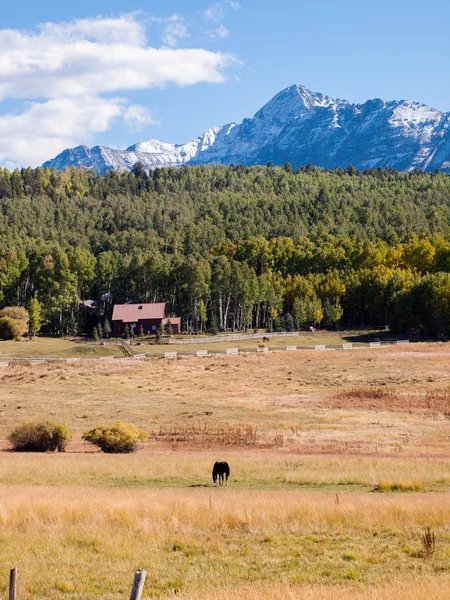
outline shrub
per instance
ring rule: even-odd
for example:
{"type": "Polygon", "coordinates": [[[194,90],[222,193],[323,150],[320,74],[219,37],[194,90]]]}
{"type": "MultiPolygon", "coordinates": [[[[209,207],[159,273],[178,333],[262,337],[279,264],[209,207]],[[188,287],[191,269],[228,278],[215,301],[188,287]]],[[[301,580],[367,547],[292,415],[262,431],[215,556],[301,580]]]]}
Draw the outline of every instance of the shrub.
{"type": "Polygon", "coordinates": [[[64,452],[68,442],[72,437],[70,432],[66,427],[48,421],[38,422],[33,422],[23,423],[16,427],[8,438],[16,451],[29,452],[40,452],[55,451],[64,452]]]}
{"type": "Polygon", "coordinates": [[[8,317],[15,320],[19,320],[28,323],[29,317],[29,313],[25,308],[18,306],[9,306],[3,308],[0,312],[0,317],[8,317]]]}
{"type": "Polygon", "coordinates": [[[97,446],[105,453],[130,453],[136,450],[137,446],[140,441],[144,441],[147,437],[146,433],[136,426],[128,423],[118,422],[114,426],[108,427],[103,426],[94,428],[83,435],[83,440],[90,442],[97,446]]]}
{"type": "Polygon", "coordinates": [[[0,338],[6,340],[18,340],[28,329],[26,321],[10,318],[12,317],[4,316],[0,318],[0,338]]]}

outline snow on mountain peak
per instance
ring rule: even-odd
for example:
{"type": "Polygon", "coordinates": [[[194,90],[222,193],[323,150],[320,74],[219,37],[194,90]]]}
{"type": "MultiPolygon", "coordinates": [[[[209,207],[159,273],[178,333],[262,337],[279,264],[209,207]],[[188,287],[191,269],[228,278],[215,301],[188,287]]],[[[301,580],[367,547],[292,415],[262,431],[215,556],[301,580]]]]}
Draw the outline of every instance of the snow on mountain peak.
{"type": "Polygon", "coordinates": [[[345,167],[351,164],[359,168],[390,167],[405,171],[413,169],[441,169],[450,172],[450,113],[443,113],[419,103],[405,100],[387,102],[377,99],[356,105],[311,91],[303,85],[296,84],[279,92],[253,116],[238,124],[232,123],[210,129],[192,141],[181,145],[166,143],[153,139],[137,143],[124,151],[98,146],[90,149],[84,146],[66,150],[44,165],[61,169],[70,166],[91,167],[101,174],[110,169],[131,169],[136,162],[141,162],[149,169],[165,166],[180,166],[186,164],[265,164],[270,161],[277,165],[289,161],[294,167],[309,163],[326,168],[345,167]]]}

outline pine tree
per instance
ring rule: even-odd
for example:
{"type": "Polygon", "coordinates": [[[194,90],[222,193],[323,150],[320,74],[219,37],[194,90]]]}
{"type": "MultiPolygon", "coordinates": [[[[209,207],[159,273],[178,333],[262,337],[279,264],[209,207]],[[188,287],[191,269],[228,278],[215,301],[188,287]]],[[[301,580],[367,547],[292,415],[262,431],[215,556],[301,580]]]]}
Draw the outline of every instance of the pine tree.
{"type": "Polygon", "coordinates": [[[139,338],[143,338],[144,336],[144,329],[142,325],[142,323],[139,328],[139,338]]]}
{"type": "Polygon", "coordinates": [[[109,338],[110,335],[112,330],[109,322],[108,319],[105,319],[103,327],[103,331],[107,338],[109,338]]]}
{"type": "Polygon", "coordinates": [[[162,322],[161,322],[157,329],[155,336],[155,342],[158,343],[160,342],[162,337],[164,333],[164,326],[162,322]]]}
{"type": "Polygon", "coordinates": [[[170,319],[169,319],[166,325],[165,330],[166,334],[170,336],[173,335],[173,328],[170,319]]]}
{"type": "Polygon", "coordinates": [[[29,334],[34,336],[40,331],[42,324],[42,320],[40,304],[36,298],[30,300],[28,309],[29,315],[29,334]]]}
{"type": "Polygon", "coordinates": [[[289,312],[284,315],[284,325],[285,331],[290,332],[294,331],[294,320],[292,315],[289,312]]]}
{"type": "Polygon", "coordinates": [[[70,335],[76,336],[78,332],[78,321],[75,315],[72,312],[69,323],[69,331],[70,335]]]}
{"type": "Polygon", "coordinates": [[[98,341],[99,340],[99,336],[97,327],[95,326],[92,333],[94,341],[98,341]]]}
{"type": "Polygon", "coordinates": [[[100,339],[103,338],[103,331],[102,327],[100,323],[98,323],[97,328],[97,332],[98,336],[100,339]]]}

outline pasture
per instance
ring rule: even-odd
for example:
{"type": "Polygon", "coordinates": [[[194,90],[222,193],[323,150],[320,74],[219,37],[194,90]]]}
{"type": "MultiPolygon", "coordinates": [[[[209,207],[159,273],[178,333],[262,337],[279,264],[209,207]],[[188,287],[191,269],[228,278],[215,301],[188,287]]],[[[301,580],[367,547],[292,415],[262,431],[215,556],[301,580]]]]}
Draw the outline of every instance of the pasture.
{"type": "Polygon", "coordinates": [[[67,364],[14,365],[0,370],[0,434],[4,451],[0,453],[0,598],[5,596],[8,569],[13,563],[19,566],[19,598],[64,600],[128,597],[135,567],[148,570],[144,598],[203,600],[306,598],[440,599],[450,597],[450,346],[445,344],[412,344],[404,347],[328,352],[301,351],[198,358],[98,361],[67,364]],[[19,454],[9,452],[6,437],[14,426],[25,420],[46,418],[68,425],[75,434],[66,454],[19,454]],[[150,432],[149,440],[133,455],[105,455],[81,441],[82,433],[93,426],[120,420],[138,424],[150,432]],[[215,460],[226,460],[231,468],[229,487],[215,488],[210,473],[215,460]],[[422,537],[428,526],[435,535],[436,548],[428,548],[422,537]]]}
{"type": "MultiPolygon", "coordinates": [[[[0,359],[53,358],[90,358],[114,356],[123,357],[120,347],[121,340],[103,340],[104,346],[99,342],[72,341],[71,339],[51,338],[38,336],[32,342],[25,338],[20,341],[0,341],[0,359]]],[[[196,350],[207,349],[211,353],[224,353],[227,348],[239,347],[244,351],[254,351],[258,344],[262,343],[262,339],[233,340],[231,336],[229,340],[219,341],[213,343],[208,342],[212,336],[173,336],[169,345],[167,337],[159,344],[147,338],[141,340],[135,338],[132,344],[135,352],[148,354],[159,358],[166,351],[174,351],[184,354],[195,354],[196,350]],[[188,344],[179,343],[186,339],[188,344]]],[[[364,330],[355,331],[332,332],[328,331],[302,332],[294,336],[279,337],[268,334],[270,342],[266,344],[273,349],[283,349],[287,345],[296,345],[305,348],[321,344],[325,344],[337,346],[347,342],[359,343],[385,336],[384,332],[364,330]]]]}

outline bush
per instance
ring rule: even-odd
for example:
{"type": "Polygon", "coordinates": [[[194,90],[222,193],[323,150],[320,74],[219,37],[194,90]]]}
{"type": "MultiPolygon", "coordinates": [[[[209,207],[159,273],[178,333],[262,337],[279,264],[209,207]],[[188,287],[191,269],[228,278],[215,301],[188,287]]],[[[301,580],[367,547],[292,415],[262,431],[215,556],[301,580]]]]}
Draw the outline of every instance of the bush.
{"type": "Polygon", "coordinates": [[[14,319],[8,316],[0,317],[0,338],[6,340],[17,340],[27,331],[28,327],[26,322],[22,320],[14,319]]]}
{"type": "Polygon", "coordinates": [[[5,307],[0,311],[0,338],[7,340],[19,339],[28,329],[29,314],[25,308],[17,306],[11,306],[5,307]]]}
{"type": "Polygon", "coordinates": [[[15,320],[19,320],[28,323],[29,319],[29,315],[28,311],[24,308],[19,306],[9,306],[3,308],[0,312],[0,317],[8,317],[15,320]]]}
{"type": "Polygon", "coordinates": [[[110,427],[97,427],[87,432],[82,436],[84,440],[92,443],[97,446],[105,453],[130,453],[136,450],[137,446],[140,441],[144,441],[147,437],[146,433],[136,426],[128,423],[120,422],[110,427]]]}
{"type": "Polygon", "coordinates": [[[12,432],[8,438],[16,451],[29,452],[40,452],[55,451],[64,452],[66,447],[72,436],[70,432],[66,427],[47,421],[37,423],[35,422],[22,423],[12,432]]]}

